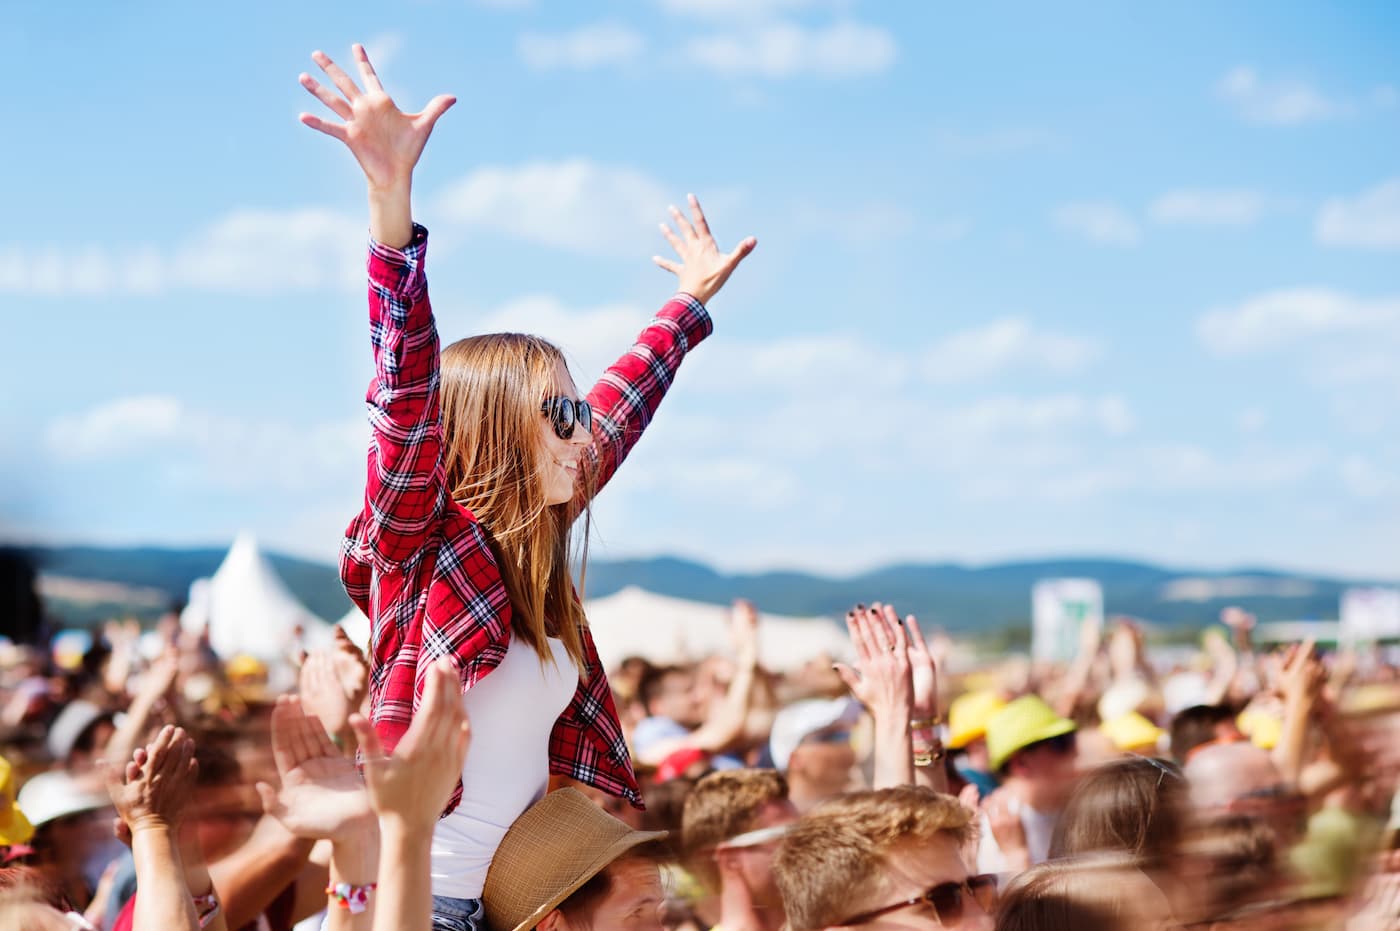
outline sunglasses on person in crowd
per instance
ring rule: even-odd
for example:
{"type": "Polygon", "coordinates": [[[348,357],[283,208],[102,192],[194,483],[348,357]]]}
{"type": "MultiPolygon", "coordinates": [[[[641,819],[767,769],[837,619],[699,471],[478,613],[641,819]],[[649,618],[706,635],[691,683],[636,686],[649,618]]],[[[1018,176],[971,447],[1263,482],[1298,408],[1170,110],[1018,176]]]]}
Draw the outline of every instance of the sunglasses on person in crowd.
{"type": "Polygon", "coordinates": [[[577,400],[562,396],[547,399],[542,402],[541,413],[550,417],[554,431],[559,438],[565,440],[571,439],[576,425],[581,425],[587,432],[592,433],[592,407],[588,401],[581,399],[577,400]]]}
{"type": "Polygon", "coordinates": [[[836,927],[850,927],[866,923],[900,909],[920,904],[926,904],[933,910],[940,925],[954,927],[962,920],[966,903],[965,895],[970,895],[984,911],[990,914],[995,910],[997,897],[997,877],[993,874],[982,874],[969,877],[961,882],[946,882],[932,887],[919,896],[854,916],[839,923],[836,927]]]}

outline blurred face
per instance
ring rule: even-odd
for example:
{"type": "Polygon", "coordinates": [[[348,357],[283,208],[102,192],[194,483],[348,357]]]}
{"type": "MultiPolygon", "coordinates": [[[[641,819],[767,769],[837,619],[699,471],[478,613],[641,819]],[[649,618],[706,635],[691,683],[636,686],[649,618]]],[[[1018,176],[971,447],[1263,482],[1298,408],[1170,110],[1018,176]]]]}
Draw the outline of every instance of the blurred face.
{"type": "Polygon", "coordinates": [[[575,925],[567,920],[561,924],[561,928],[621,929],[621,931],[662,931],[661,913],[664,900],[659,868],[651,860],[633,859],[623,861],[608,868],[611,885],[608,895],[599,902],[587,924],[575,925]]]}
{"type": "Polygon", "coordinates": [[[691,672],[677,671],[663,677],[659,687],[652,696],[648,710],[651,714],[668,718],[686,726],[699,726],[705,719],[706,707],[699,690],[696,676],[691,672]]]}
{"type": "MultiPolygon", "coordinates": [[[[550,416],[542,413],[539,419],[542,450],[541,472],[547,505],[566,504],[574,498],[580,469],[580,460],[584,450],[591,440],[591,433],[575,421],[572,434],[568,440],[560,437],[550,416]]],[[[556,365],[550,398],[567,398],[575,402],[581,397],[565,364],[561,361],[556,365]]]]}
{"type": "Polygon", "coordinates": [[[918,899],[920,901],[898,907],[867,921],[843,926],[872,929],[965,929],[969,931],[993,931],[993,920],[978,899],[963,888],[956,895],[956,906],[947,884],[963,883],[969,878],[953,838],[940,835],[928,844],[909,843],[896,847],[887,857],[886,881],[879,894],[852,906],[855,915],[918,899]],[[940,914],[926,897],[945,903],[945,910],[940,914]]]}
{"type": "Polygon", "coordinates": [[[195,830],[201,850],[208,861],[212,863],[225,857],[242,845],[252,833],[260,817],[261,805],[255,793],[243,786],[208,786],[197,789],[189,819],[195,830]]]}
{"type": "Polygon", "coordinates": [[[1044,802],[1058,807],[1062,806],[1072,792],[1078,775],[1077,758],[1077,739],[1074,732],[1035,744],[1017,753],[1011,772],[1034,784],[1044,802]]]}
{"type": "MultiPolygon", "coordinates": [[[[778,837],[765,842],[735,847],[722,845],[717,853],[723,879],[728,882],[731,877],[742,882],[749,891],[755,906],[768,908],[781,906],[782,898],[773,876],[772,860],[782,839],[778,837]]],[[[789,825],[798,819],[798,812],[789,800],[785,799],[765,804],[755,818],[752,831],[789,825]]]]}

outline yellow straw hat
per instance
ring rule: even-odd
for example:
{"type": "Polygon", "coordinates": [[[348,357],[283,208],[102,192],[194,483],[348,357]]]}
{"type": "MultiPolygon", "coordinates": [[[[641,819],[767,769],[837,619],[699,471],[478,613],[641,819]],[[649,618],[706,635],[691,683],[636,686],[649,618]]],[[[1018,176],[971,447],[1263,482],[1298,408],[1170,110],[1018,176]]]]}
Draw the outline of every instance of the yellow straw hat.
{"type": "Polygon", "coordinates": [[[1155,749],[1165,732],[1142,715],[1136,712],[1130,712],[1103,723],[1100,729],[1113,743],[1119,750],[1126,751],[1148,748],[1155,749]]]}
{"type": "Polygon", "coordinates": [[[32,838],[35,830],[16,803],[13,770],[12,766],[4,757],[0,755],[0,846],[11,846],[25,843],[32,838]]]}
{"type": "Polygon", "coordinates": [[[1016,752],[1032,744],[1076,731],[1074,722],[1059,716],[1052,708],[1036,695],[1025,695],[1011,702],[991,717],[987,724],[986,733],[990,766],[993,771],[999,770],[1016,752]]]}
{"type": "Polygon", "coordinates": [[[991,717],[1006,706],[1006,702],[997,691],[981,690],[961,695],[950,704],[948,721],[950,733],[948,744],[949,749],[960,749],[972,742],[985,736],[987,724],[991,717]]]}
{"type": "Polygon", "coordinates": [[[668,832],[639,832],[607,814],[576,789],[566,788],[548,794],[519,817],[505,835],[491,862],[482,895],[488,926],[493,931],[529,931],[588,881],[629,850],[648,841],[664,839],[668,832]]]}

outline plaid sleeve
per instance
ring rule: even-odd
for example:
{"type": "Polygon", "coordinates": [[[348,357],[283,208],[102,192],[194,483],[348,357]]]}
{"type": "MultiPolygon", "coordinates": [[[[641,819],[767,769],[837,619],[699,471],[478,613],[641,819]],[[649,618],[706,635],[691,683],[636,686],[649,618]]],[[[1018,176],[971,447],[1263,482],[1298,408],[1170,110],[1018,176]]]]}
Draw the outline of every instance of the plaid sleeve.
{"type": "Polygon", "coordinates": [[[373,434],[367,471],[364,509],[356,541],[364,556],[382,569],[400,566],[420,551],[446,498],[441,460],[441,432],[439,398],[439,345],[423,268],[427,238],[426,228],[415,224],[413,240],[401,250],[371,241],[368,260],[370,329],[376,373],[365,398],[373,434]]]}
{"type": "Polygon", "coordinates": [[[671,384],[686,353],[712,333],[713,323],[704,305],[689,294],[680,292],[664,305],[628,352],[609,368],[587,396],[594,411],[593,440],[590,450],[593,472],[592,491],[595,495],[607,484],[647,427],[671,384]]]}

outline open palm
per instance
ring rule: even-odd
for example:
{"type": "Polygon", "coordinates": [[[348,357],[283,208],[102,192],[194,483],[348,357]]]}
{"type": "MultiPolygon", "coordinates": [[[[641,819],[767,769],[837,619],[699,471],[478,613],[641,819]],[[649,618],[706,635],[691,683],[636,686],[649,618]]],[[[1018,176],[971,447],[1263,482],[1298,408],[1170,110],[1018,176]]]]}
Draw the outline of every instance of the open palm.
{"type": "Polygon", "coordinates": [[[334,839],[352,832],[372,816],[366,789],[352,762],[339,753],[317,721],[305,714],[296,698],[281,698],[273,713],[273,753],[282,785],[276,789],[261,781],[257,786],[265,811],[296,836],[312,839],[334,839]]]}
{"type": "Polygon", "coordinates": [[[349,75],[323,52],[314,52],[312,57],[334,84],[339,94],[320,84],[308,74],[299,75],[299,82],[344,122],[338,123],[305,112],[299,116],[301,122],[309,127],[338,139],[354,154],[372,187],[386,189],[409,179],[438,118],[457,101],[454,96],[442,95],[433,98],[420,113],[403,113],[384,90],[362,45],[355,44],[353,51],[364,88],[360,88],[349,75]]]}

